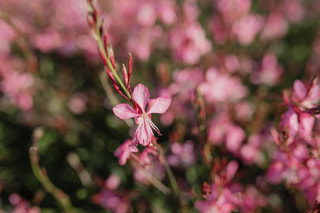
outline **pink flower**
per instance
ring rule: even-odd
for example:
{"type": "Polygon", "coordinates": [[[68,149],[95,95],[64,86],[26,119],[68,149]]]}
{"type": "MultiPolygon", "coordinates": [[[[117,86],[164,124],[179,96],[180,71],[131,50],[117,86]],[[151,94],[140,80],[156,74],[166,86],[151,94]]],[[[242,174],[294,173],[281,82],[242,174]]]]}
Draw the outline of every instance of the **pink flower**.
{"type": "Polygon", "coordinates": [[[138,150],[135,146],[131,146],[132,142],[130,139],[127,139],[124,143],[117,148],[114,154],[114,155],[120,159],[118,161],[120,165],[125,165],[127,161],[130,157],[131,152],[137,152],[138,150]]]}
{"type": "Polygon", "coordinates": [[[255,37],[261,29],[263,26],[263,19],[261,16],[252,14],[248,14],[248,15],[233,23],[232,27],[232,31],[235,36],[236,36],[238,41],[241,45],[246,46],[250,44],[254,41],[255,37]]]}
{"type": "Polygon", "coordinates": [[[125,119],[134,118],[138,126],[134,134],[134,138],[133,143],[139,143],[145,146],[149,145],[154,135],[152,129],[156,131],[159,135],[160,132],[156,125],[152,122],[151,117],[151,113],[158,113],[163,114],[168,108],[170,106],[171,100],[170,98],[161,97],[154,99],[150,99],[150,94],[147,88],[143,85],[139,84],[134,89],[132,97],[135,104],[135,110],[128,104],[119,104],[113,108],[114,114],[121,119],[125,119]],[[148,110],[145,112],[145,108],[148,103],[148,110]]]}

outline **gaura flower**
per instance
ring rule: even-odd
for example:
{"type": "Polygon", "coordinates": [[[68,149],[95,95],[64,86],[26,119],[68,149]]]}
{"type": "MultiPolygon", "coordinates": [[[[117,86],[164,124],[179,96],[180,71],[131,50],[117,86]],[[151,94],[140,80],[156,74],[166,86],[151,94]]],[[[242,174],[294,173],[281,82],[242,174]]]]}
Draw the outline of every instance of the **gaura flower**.
{"type": "Polygon", "coordinates": [[[139,143],[145,146],[149,145],[154,135],[153,130],[158,134],[161,135],[159,130],[156,125],[152,122],[151,117],[151,113],[158,113],[163,114],[168,108],[171,102],[171,98],[159,97],[155,99],[150,99],[150,94],[147,88],[144,85],[140,84],[135,87],[133,91],[132,98],[134,102],[135,107],[133,108],[128,104],[119,104],[113,107],[113,112],[118,118],[123,119],[135,118],[135,120],[138,125],[137,129],[135,131],[133,141],[134,144],[139,143]],[[148,103],[148,108],[146,112],[145,109],[148,103]]]}

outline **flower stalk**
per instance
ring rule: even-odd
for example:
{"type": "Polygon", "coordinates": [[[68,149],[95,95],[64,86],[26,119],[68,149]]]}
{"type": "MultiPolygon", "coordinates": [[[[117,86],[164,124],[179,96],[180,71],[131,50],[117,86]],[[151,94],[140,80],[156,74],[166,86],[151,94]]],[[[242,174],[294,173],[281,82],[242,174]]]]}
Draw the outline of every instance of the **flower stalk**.
{"type": "Polygon", "coordinates": [[[48,192],[52,195],[61,206],[64,210],[67,213],[75,213],[75,210],[70,200],[69,196],[60,189],[55,186],[50,180],[47,175],[44,169],[41,169],[39,165],[39,157],[37,153],[38,149],[37,141],[42,137],[43,133],[43,129],[41,128],[36,128],[34,131],[32,144],[29,150],[29,156],[32,169],[33,173],[36,178],[42,185],[46,190],[48,192]]]}
{"type": "Polygon", "coordinates": [[[103,27],[103,19],[102,22],[99,18],[99,15],[95,7],[94,8],[93,0],[87,0],[87,4],[89,9],[88,21],[91,28],[94,39],[97,41],[99,53],[104,63],[106,72],[108,73],[109,78],[114,86],[118,93],[128,101],[132,102],[131,91],[129,84],[132,70],[132,58],[129,53],[129,63],[128,61],[129,68],[127,73],[124,64],[122,70],[124,82],[121,80],[116,70],[114,59],[114,55],[112,47],[108,42],[108,39],[104,32],[103,27]],[[123,89],[124,93],[120,90],[123,89]]]}

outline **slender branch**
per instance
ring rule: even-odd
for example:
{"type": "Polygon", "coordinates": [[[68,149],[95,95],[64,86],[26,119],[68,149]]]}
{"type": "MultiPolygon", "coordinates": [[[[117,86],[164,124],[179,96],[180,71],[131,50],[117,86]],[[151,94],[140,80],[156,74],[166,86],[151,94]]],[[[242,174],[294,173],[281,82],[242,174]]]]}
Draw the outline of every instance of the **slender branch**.
{"type": "Polygon", "coordinates": [[[100,36],[97,36],[98,39],[97,40],[99,49],[102,51],[103,56],[105,59],[107,63],[108,68],[110,69],[114,76],[117,81],[126,94],[130,100],[132,99],[131,95],[123,83],[113,66],[110,60],[107,56],[107,54],[103,44],[103,42],[100,36]]]}
{"type": "Polygon", "coordinates": [[[43,133],[43,129],[41,128],[36,128],[34,131],[32,144],[29,150],[29,153],[30,161],[33,173],[36,178],[42,185],[46,190],[46,191],[50,193],[67,213],[73,213],[75,212],[74,208],[71,203],[69,196],[66,194],[60,189],[55,186],[50,180],[44,170],[40,168],[39,163],[39,157],[37,153],[38,149],[38,145],[37,144],[38,140],[42,137],[43,133]]]}
{"type": "MultiPolygon", "coordinates": [[[[106,75],[108,75],[104,72],[101,72],[99,76],[99,78],[100,80],[107,97],[112,106],[114,106],[120,103],[117,97],[114,93],[107,79],[106,80],[106,75]]],[[[123,121],[127,124],[128,127],[132,128],[134,126],[134,122],[131,120],[127,119],[123,121]]]]}
{"type": "Polygon", "coordinates": [[[180,194],[178,184],[174,175],[165,158],[165,156],[162,147],[158,144],[157,143],[155,144],[159,152],[160,157],[162,162],[164,165],[166,171],[168,175],[170,181],[171,187],[175,195],[180,198],[180,194]]]}
{"type": "MultiPolygon", "coordinates": [[[[125,85],[120,78],[115,69],[114,61],[110,61],[114,58],[110,59],[109,57],[107,43],[106,35],[104,33],[103,26],[103,22],[102,18],[101,20],[92,0],[87,0],[87,2],[89,13],[89,24],[92,30],[93,37],[97,42],[99,51],[105,65],[112,73],[112,74],[116,81],[120,86],[125,93],[129,100],[129,101],[133,101],[130,93],[125,85]]],[[[119,93],[125,97],[120,90],[119,93]]],[[[109,50],[112,50],[111,46],[109,50]]]]}
{"type": "Polygon", "coordinates": [[[137,159],[133,157],[131,162],[133,165],[133,167],[135,167],[139,168],[142,173],[143,173],[144,177],[148,179],[149,182],[164,194],[167,195],[171,193],[171,190],[160,181],[149,173],[144,167],[140,165],[138,160],[137,159]]]}

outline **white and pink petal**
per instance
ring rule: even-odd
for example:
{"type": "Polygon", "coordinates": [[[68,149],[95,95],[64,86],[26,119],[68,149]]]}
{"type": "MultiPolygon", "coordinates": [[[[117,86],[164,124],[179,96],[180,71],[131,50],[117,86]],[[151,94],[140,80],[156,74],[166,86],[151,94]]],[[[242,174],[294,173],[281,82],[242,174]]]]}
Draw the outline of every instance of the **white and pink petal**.
{"type": "Polygon", "coordinates": [[[146,146],[148,146],[149,145],[151,141],[153,136],[154,136],[152,130],[150,126],[145,119],[143,122],[139,124],[134,134],[135,137],[141,145],[146,146]]]}
{"type": "Polygon", "coordinates": [[[142,84],[138,84],[134,89],[132,97],[133,99],[139,106],[144,113],[146,105],[149,102],[150,94],[147,88],[142,84]]]}
{"type": "Polygon", "coordinates": [[[162,97],[158,97],[158,98],[150,100],[149,104],[148,105],[148,114],[155,113],[162,113],[166,112],[169,107],[171,103],[171,98],[162,97]]]}
{"type": "Polygon", "coordinates": [[[119,104],[114,107],[113,108],[113,112],[118,118],[123,119],[127,119],[135,117],[137,117],[142,116],[137,112],[128,104],[119,104]]]}

